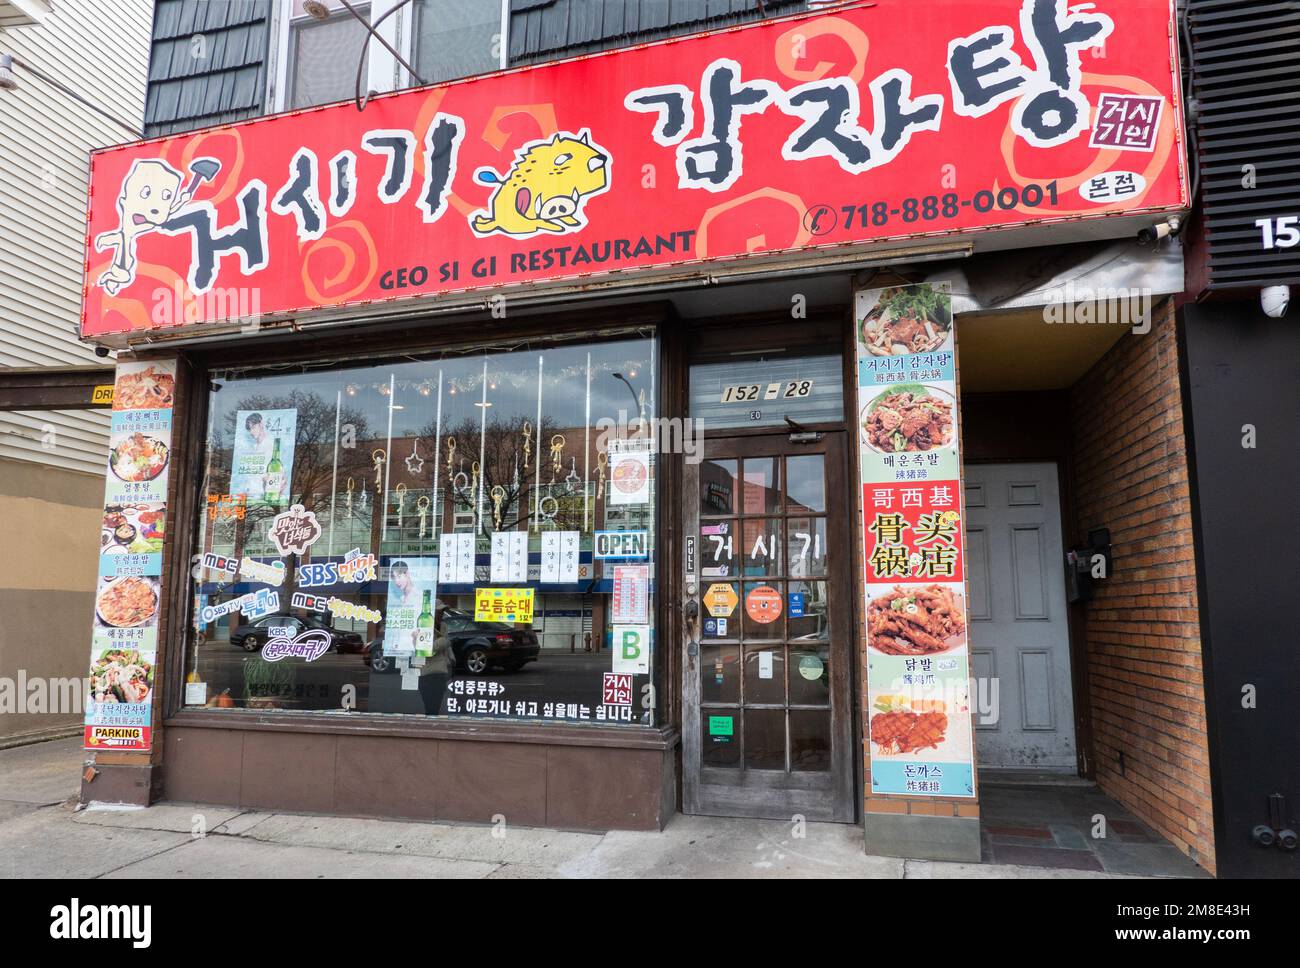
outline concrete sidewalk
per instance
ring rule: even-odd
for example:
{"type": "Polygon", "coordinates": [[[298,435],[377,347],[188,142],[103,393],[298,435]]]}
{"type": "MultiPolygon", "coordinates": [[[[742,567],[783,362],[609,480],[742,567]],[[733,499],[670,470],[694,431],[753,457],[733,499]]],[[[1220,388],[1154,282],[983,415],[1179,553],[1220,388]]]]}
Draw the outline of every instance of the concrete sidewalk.
{"type": "Polygon", "coordinates": [[[65,740],[0,751],[0,878],[324,878],[347,877],[426,878],[1033,878],[1116,877],[1105,873],[987,864],[949,864],[864,855],[861,828],[852,825],[810,824],[798,839],[789,823],[677,816],[664,832],[596,834],[525,828],[402,822],[249,811],[217,806],[165,803],[146,809],[76,809],[75,800],[83,758],[79,740],[65,740]]]}

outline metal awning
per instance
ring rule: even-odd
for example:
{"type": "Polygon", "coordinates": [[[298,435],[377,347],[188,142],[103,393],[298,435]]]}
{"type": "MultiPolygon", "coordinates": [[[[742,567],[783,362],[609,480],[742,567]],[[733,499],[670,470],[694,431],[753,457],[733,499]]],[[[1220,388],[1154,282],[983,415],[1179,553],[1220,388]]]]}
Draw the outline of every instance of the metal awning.
{"type": "Polygon", "coordinates": [[[115,371],[113,366],[85,365],[83,366],[0,368],[0,410],[61,410],[111,407],[115,371]]]}

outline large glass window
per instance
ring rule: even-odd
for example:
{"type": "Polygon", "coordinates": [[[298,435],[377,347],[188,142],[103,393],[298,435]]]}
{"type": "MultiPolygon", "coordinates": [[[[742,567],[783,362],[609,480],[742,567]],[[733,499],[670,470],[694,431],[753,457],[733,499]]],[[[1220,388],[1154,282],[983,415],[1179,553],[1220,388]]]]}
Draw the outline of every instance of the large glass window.
{"type": "Polygon", "coordinates": [[[254,368],[212,374],[187,673],[186,703],[219,708],[326,710],[633,724],[653,724],[656,466],[646,422],[655,415],[653,335],[634,334],[608,341],[329,367],[254,368]]]}

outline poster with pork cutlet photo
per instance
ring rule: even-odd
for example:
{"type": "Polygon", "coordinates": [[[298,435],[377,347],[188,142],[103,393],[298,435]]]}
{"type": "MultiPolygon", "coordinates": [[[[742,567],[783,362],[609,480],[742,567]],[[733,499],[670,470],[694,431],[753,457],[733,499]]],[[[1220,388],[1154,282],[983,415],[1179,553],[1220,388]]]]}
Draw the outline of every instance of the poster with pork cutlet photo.
{"type": "Polygon", "coordinates": [[[967,687],[953,683],[953,689],[923,691],[914,687],[874,688],[869,691],[868,729],[871,754],[871,779],[873,792],[960,797],[974,796],[973,773],[970,760],[971,724],[967,687]]]}
{"type": "MultiPolygon", "coordinates": [[[[973,796],[972,773],[970,762],[971,726],[970,683],[967,674],[967,647],[964,643],[946,650],[907,655],[870,651],[868,657],[868,726],[873,790],[878,793],[909,793],[948,796],[973,796]]],[[[896,594],[893,589],[872,588],[877,598],[896,594]]]]}

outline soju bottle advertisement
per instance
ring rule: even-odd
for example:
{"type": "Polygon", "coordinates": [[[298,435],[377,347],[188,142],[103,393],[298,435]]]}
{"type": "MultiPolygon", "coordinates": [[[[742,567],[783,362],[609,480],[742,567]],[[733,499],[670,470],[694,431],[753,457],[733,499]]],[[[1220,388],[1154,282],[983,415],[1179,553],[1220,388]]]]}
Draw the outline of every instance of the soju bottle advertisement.
{"type": "Polygon", "coordinates": [[[438,557],[405,556],[389,559],[387,566],[388,584],[384,623],[383,652],[387,655],[413,655],[431,657],[434,653],[438,557]]]}
{"type": "Polygon", "coordinates": [[[245,496],[248,503],[262,502],[274,506],[288,506],[292,476],[297,416],[297,409],[263,410],[241,410],[237,412],[230,484],[230,493],[245,496]]]}

